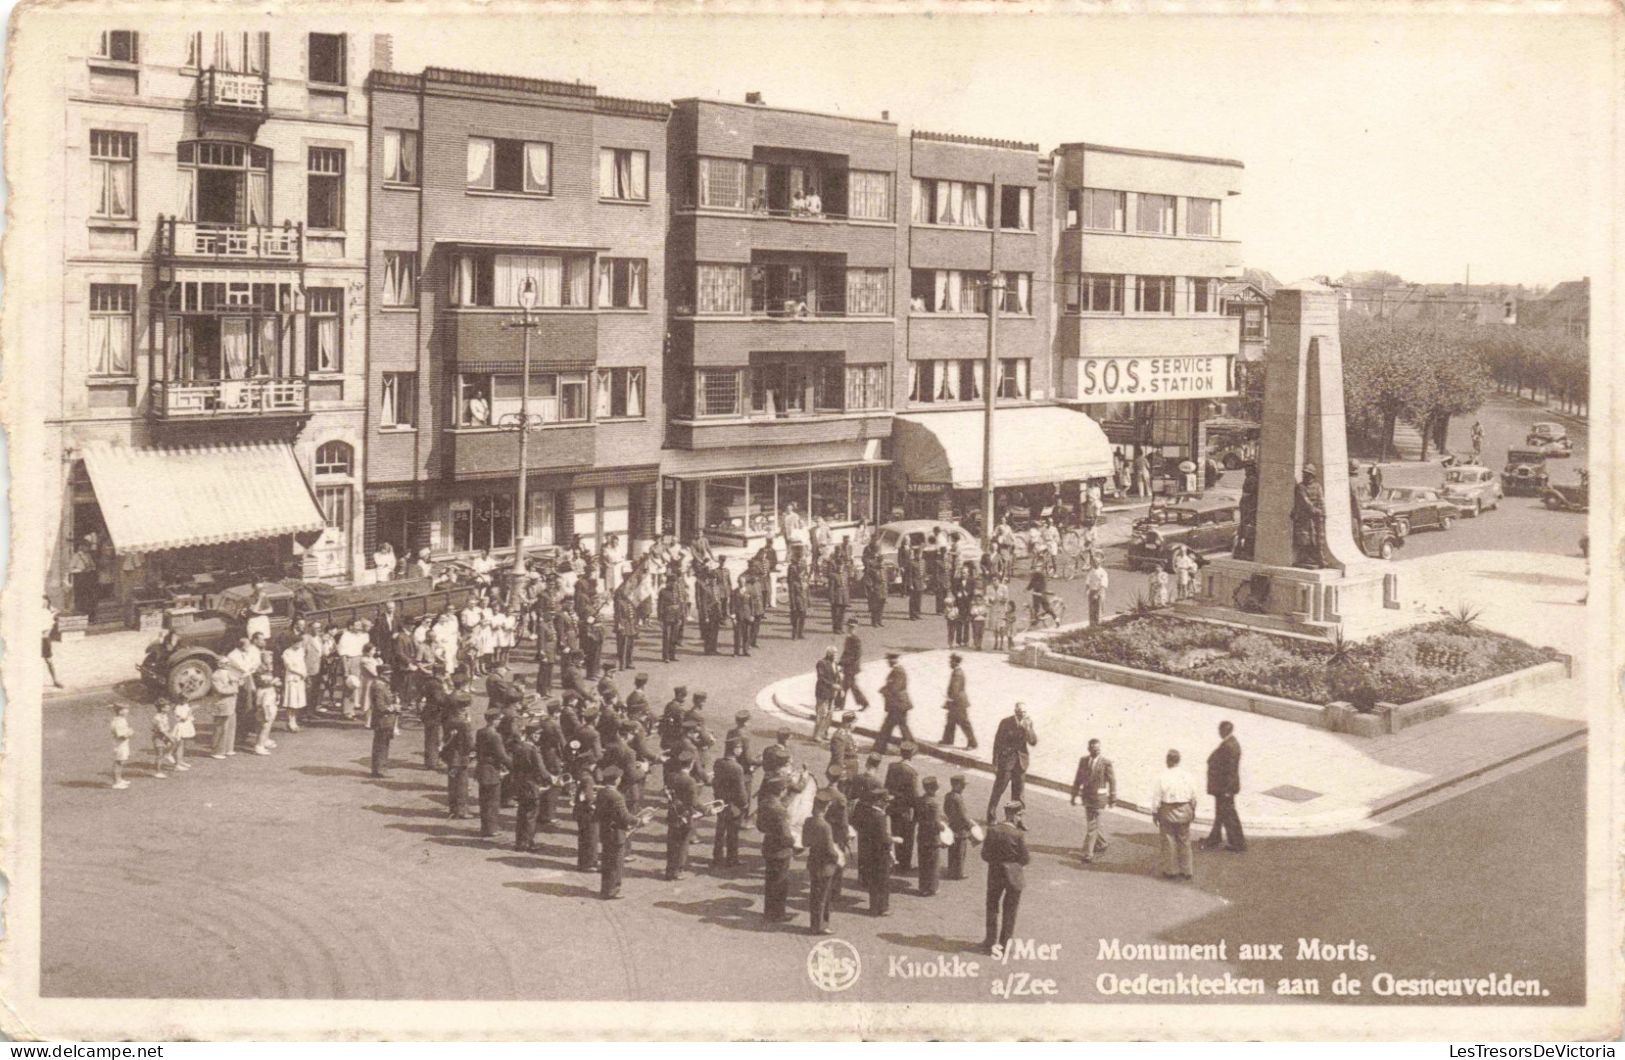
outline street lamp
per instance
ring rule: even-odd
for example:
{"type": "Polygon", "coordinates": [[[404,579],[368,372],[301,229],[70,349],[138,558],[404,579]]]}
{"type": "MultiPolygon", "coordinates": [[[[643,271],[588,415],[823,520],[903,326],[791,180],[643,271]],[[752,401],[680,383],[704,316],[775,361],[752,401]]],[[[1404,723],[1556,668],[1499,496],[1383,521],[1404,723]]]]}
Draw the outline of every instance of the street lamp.
{"type": "Polygon", "coordinates": [[[515,527],[516,531],[513,557],[514,590],[516,594],[526,573],[525,554],[529,531],[527,491],[528,469],[528,435],[532,425],[529,404],[529,383],[531,359],[531,329],[537,325],[531,316],[537,302],[537,288],[533,277],[526,276],[517,297],[522,311],[519,321],[509,321],[505,326],[521,328],[522,337],[521,409],[515,425],[518,435],[518,470],[516,494],[515,527]]]}

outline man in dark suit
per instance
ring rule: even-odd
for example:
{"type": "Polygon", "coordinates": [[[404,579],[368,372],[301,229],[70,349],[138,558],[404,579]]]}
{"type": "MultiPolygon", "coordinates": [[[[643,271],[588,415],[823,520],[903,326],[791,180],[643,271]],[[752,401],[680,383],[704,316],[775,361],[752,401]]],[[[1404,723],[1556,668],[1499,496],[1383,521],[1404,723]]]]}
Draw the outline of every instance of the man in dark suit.
{"type": "Polygon", "coordinates": [[[732,641],[734,657],[749,656],[751,633],[755,619],[755,600],[752,575],[747,572],[735,588],[730,603],[730,610],[733,620],[732,641]]]}
{"type": "Polygon", "coordinates": [[[988,867],[985,915],[986,932],[982,944],[983,952],[991,954],[995,945],[1006,946],[1013,934],[1024,883],[1024,869],[1030,858],[1020,822],[1022,803],[1012,802],[1004,806],[1005,820],[989,828],[982,849],[982,859],[988,867]]]}
{"type": "Polygon", "coordinates": [[[533,726],[516,744],[512,759],[512,786],[516,802],[515,849],[520,852],[536,852],[535,835],[539,803],[543,787],[552,786],[554,776],[547,770],[542,752],[534,741],[540,734],[540,726],[533,726]]]}
{"type": "Polygon", "coordinates": [[[826,574],[831,613],[832,633],[838,634],[848,628],[846,614],[850,599],[849,567],[844,549],[838,547],[827,565],[826,574]]]}
{"type": "Polygon", "coordinates": [[[497,725],[503,715],[497,711],[488,711],[485,716],[486,724],[475,735],[474,748],[476,759],[475,779],[478,789],[482,838],[497,834],[501,784],[502,776],[512,763],[497,725]]]}
{"type": "Polygon", "coordinates": [[[712,774],[713,797],[726,805],[718,811],[713,846],[711,868],[738,866],[739,861],[738,849],[740,824],[749,811],[749,800],[743,767],[735,754],[726,753],[714,763],[712,774]]]}
{"type": "Polygon", "coordinates": [[[1108,845],[1101,828],[1101,813],[1116,802],[1115,774],[1112,762],[1102,754],[1100,739],[1092,739],[1087,743],[1088,754],[1079,760],[1071,794],[1071,804],[1076,806],[1081,798],[1086,811],[1086,832],[1082,852],[1082,861],[1087,864],[1093,861],[1097,853],[1104,853],[1108,845]]]}
{"type": "Polygon", "coordinates": [[[841,895],[846,855],[850,854],[852,837],[849,814],[849,801],[842,791],[840,785],[845,779],[845,772],[832,764],[826,772],[827,784],[819,793],[827,797],[829,805],[824,815],[830,826],[833,840],[844,856],[837,865],[830,882],[830,900],[838,899],[841,895]]]}
{"type": "Polygon", "coordinates": [[[761,850],[765,862],[764,901],[764,916],[767,922],[776,923],[792,919],[787,909],[790,880],[790,869],[796,841],[784,803],[786,786],[780,777],[764,781],[763,796],[758,813],[758,827],[762,834],[761,850]]]}
{"type": "Polygon", "coordinates": [[[937,794],[939,787],[938,779],[933,776],[924,778],[922,784],[923,792],[918,802],[915,815],[916,845],[919,890],[922,896],[932,896],[937,893],[939,876],[942,817],[942,809],[937,794]]]}
{"type": "Polygon", "coordinates": [[[903,872],[909,871],[912,865],[916,814],[922,795],[919,774],[911,761],[917,748],[911,741],[905,739],[900,748],[901,760],[893,763],[887,769],[884,784],[891,799],[888,811],[891,833],[896,839],[896,867],[903,872]]]}
{"type": "Polygon", "coordinates": [[[808,597],[806,573],[798,554],[787,567],[786,580],[789,616],[791,629],[791,640],[805,639],[804,631],[806,620],[808,597]]]}
{"type": "Polygon", "coordinates": [[[447,766],[448,817],[454,819],[466,819],[467,774],[470,757],[474,749],[474,739],[470,727],[467,708],[459,703],[446,720],[444,742],[439,750],[439,758],[447,766]]]}
{"type": "Polygon", "coordinates": [[[887,594],[887,585],[885,573],[879,565],[866,567],[863,579],[864,588],[872,627],[882,627],[887,594]]]}
{"type": "Polygon", "coordinates": [[[619,669],[630,670],[633,666],[639,627],[637,609],[627,585],[623,585],[613,596],[613,622],[616,641],[616,665],[619,669]]]}
{"type": "Polygon", "coordinates": [[[947,717],[940,746],[953,747],[956,729],[963,731],[967,739],[967,749],[974,750],[978,746],[969,716],[970,705],[968,697],[966,676],[962,668],[962,657],[956,653],[950,653],[950,676],[945,696],[944,707],[947,717]]]}
{"type": "Polygon", "coordinates": [[[1220,743],[1209,756],[1207,764],[1207,791],[1215,799],[1215,816],[1212,829],[1202,844],[1204,849],[1216,849],[1223,843],[1233,852],[1244,852],[1246,845],[1243,830],[1235,804],[1235,798],[1241,789],[1239,770],[1242,751],[1231,721],[1222,721],[1219,726],[1220,743]]]}
{"type": "Polygon", "coordinates": [[[399,703],[394,693],[382,681],[373,682],[370,694],[372,703],[368,722],[372,730],[371,777],[382,778],[388,761],[390,747],[399,715],[399,703]]]}
{"type": "Polygon", "coordinates": [[[448,720],[456,711],[453,686],[448,675],[442,671],[434,675],[427,683],[423,704],[420,710],[420,720],[423,727],[423,764],[425,769],[437,771],[442,768],[439,758],[443,728],[448,720]]]}
{"type": "Polygon", "coordinates": [[[601,783],[596,792],[594,812],[599,833],[600,849],[601,899],[621,898],[622,875],[630,831],[637,824],[637,818],[628,808],[618,786],[621,778],[618,767],[608,766],[601,771],[601,783]]]}
{"type": "Polygon", "coordinates": [[[965,878],[965,857],[970,841],[972,823],[965,806],[964,791],[968,781],[963,773],[954,775],[950,780],[950,791],[943,802],[943,814],[954,835],[954,843],[949,847],[947,870],[944,878],[952,880],[961,880],[965,878]]]}
{"type": "Polygon", "coordinates": [[[889,915],[889,896],[893,846],[886,809],[887,795],[883,788],[870,789],[866,787],[852,811],[851,824],[857,836],[860,879],[869,893],[869,911],[871,915],[881,917],[889,915]]]}
{"type": "Polygon", "coordinates": [[[913,743],[913,736],[908,724],[908,713],[912,708],[907,685],[907,675],[900,664],[900,654],[888,653],[886,657],[890,666],[881,691],[883,701],[884,719],[872,750],[877,754],[884,754],[890,738],[894,732],[900,732],[903,741],[913,743]]]}
{"type": "Polygon", "coordinates": [[[840,868],[840,860],[843,855],[834,838],[832,827],[827,819],[831,798],[828,790],[821,790],[815,795],[812,813],[803,824],[801,842],[807,852],[809,889],[810,933],[817,935],[834,934],[828,923],[830,912],[833,880],[840,868]]]}
{"type": "Polygon", "coordinates": [[[996,731],[992,757],[996,775],[994,786],[988,803],[986,819],[991,825],[1000,798],[1008,786],[1013,802],[1021,803],[1024,792],[1024,777],[1029,765],[1029,748],[1037,743],[1036,733],[1031,720],[1026,714],[1023,703],[1017,702],[1011,715],[1001,720],[996,731]]]}
{"type": "Polygon", "coordinates": [[[857,633],[856,620],[848,620],[845,627],[846,635],[844,640],[839,663],[841,675],[841,695],[838,701],[844,708],[846,696],[850,696],[860,709],[866,709],[870,702],[857,684],[857,676],[861,668],[863,644],[857,633]]]}
{"type": "Polygon", "coordinates": [[[660,592],[657,605],[662,634],[662,660],[668,662],[677,661],[677,646],[684,615],[684,605],[679,586],[680,579],[673,575],[667,577],[666,583],[660,592]]]}
{"type": "Polygon", "coordinates": [[[823,741],[828,734],[836,696],[840,689],[840,675],[836,660],[836,648],[832,645],[827,647],[815,666],[815,721],[813,735],[815,741],[823,741]]]}
{"type": "Polygon", "coordinates": [[[582,872],[597,871],[599,864],[599,832],[596,813],[597,787],[594,780],[592,766],[585,762],[578,762],[575,773],[576,780],[572,808],[572,815],[577,825],[577,842],[578,848],[577,869],[582,872]]]}
{"type": "Polygon", "coordinates": [[[397,635],[403,630],[403,624],[399,616],[397,604],[393,600],[385,602],[377,613],[368,632],[369,638],[374,645],[380,659],[387,667],[395,668],[400,662],[395,655],[395,643],[397,635]]]}
{"type": "Polygon", "coordinates": [[[707,655],[716,655],[718,650],[718,638],[725,611],[720,584],[715,572],[711,570],[701,570],[697,578],[695,600],[697,620],[701,635],[703,652],[707,655]]]}
{"type": "Polygon", "coordinates": [[[899,543],[896,560],[902,591],[906,595],[908,603],[907,618],[914,620],[920,618],[920,602],[923,589],[922,580],[916,573],[915,551],[905,539],[899,543]]]}
{"type": "Polygon", "coordinates": [[[678,757],[679,769],[672,777],[667,786],[668,805],[666,819],[667,826],[665,879],[672,881],[687,878],[688,850],[691,839],[694,819],[698,814],[698,786],[691,771],[694,764],[691,757],[685,752],[678,757]]]}

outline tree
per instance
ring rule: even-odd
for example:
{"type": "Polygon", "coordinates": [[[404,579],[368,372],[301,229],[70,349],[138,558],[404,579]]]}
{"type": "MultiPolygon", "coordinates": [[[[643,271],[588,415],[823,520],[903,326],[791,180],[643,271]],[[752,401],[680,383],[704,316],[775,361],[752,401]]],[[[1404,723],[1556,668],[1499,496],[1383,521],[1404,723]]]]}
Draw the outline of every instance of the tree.
{"type": "Polygon", "coordinates": [[[1418,353],[1417,329],[1412,322],[1401,322],[1344,313],[1341,321],[1346,419],[1350,432],[1367,443],[1383,461],[1387,459],[1399,420],[1418,422],[1425,409],[1425,388],[1418,377],[1418,365],[1427,361],[1418,353]]]}

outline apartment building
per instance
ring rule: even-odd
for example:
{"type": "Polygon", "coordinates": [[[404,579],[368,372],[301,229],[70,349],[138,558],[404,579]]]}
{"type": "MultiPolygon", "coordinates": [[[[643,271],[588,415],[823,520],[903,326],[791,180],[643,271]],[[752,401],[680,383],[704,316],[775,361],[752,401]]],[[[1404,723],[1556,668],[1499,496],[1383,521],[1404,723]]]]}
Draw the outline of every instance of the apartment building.
{"type": "Polygon", "coordinates": [[[351,34],[266,32],[261,21],[224,26],[212,20],[184,33],[147,33],[114,21],[71,45],[65,60],[65,138],[60,156],[51,160],[63,190],[60,243],[39,248],[39,266],[60,279],[60,314],[41,313],[29,331],[61,355],[47,387],[52,532],[47,581],[52,600],[101,622],[124,621],[177,586],[209,587],[257,572],[340,579],[354,573],[362,547],[354,523],[364,458],[366,100],[359,86],[369,65],[388,62],[388,40],[351,34]]]}
{"type": "Polygon", "coordinates": [[[1241,319],[1223,312],[1220,284],[1241,274],[1241,245],[1227,227],[1226,203],[1240,192],[1240,161],[1070,142],[1055,150],[1058,310],[1053,336],[1059,400],[1080,407],[1099,423],[1116,450],[1130,458],[1144,451],[1154,463],[1202,459],[1200,425],[1214,410],[1213,402],[1234,395],[1241,319]]]}
{"type": "Polygon", "coordinates": [[[898,379],[899,321],[906,307],[907,281],[897,274],[907,229],[899,210],[899,173],[907,173],[907,145],[892,122],[765,107],[757,97],[743,104],[684,99],[674,103],[667,148],[674,189],[667,253],[671,322],[667,360],[666,449],[662,461],[662,524],[686,540],[703,530],[717,545],[750,546],[774,534],[788,511],[823,518],[838,530],[874,516],[898,379]]]}
{"type": "Polygon", "coordinates": [[[437,555],[503,554],[526,529],[532,546],[601,545],[611,534],[640,548],[654,534],[664,406],[661,360],[665,324],[668,104],[603,97],[590,85],[427,68],[420,75],[376,71],[368,81],[371,119],[371,270],[366,302],[372,328],[368,374],[367,552],[388,541],[398,554],[427,548],[437,555]],[[528,385],[527,521],[516,520],[520,411],[528,385]],[[532,353],[529,379],[522,370],[526,332],[532,353]]]}

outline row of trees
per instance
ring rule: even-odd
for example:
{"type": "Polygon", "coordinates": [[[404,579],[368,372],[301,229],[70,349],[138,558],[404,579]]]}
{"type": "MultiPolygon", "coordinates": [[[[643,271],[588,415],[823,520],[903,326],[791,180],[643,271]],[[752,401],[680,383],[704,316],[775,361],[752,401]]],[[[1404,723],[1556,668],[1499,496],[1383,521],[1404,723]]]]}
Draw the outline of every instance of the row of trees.
{"type": "Polygon", "coordinates": [[[1526,390],[1531,400],[1555,401],[1567,411],[1585,414],[1588,409],[1589,387],[1589,352],[1586,342],[1556,329],[1485,327],[1474,343],[1474,351],[1490,373],[1498,389],[1523,395],[1526,390]]]}

